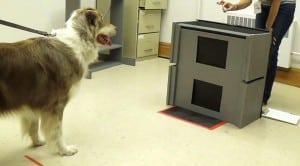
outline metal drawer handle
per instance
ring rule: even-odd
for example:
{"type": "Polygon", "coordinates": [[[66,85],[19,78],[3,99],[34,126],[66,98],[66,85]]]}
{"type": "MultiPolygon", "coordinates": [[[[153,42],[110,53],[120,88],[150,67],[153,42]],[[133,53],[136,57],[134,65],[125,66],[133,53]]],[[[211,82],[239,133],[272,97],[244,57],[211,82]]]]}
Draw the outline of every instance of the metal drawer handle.
{"type": "Polygon", "coordinates": [[[153,28],[155,26],[153,25],[146,25],[147,28],[153,28]]]}
{"type": "Polygon", "coordinates": [[[159,1],[155,1],[151,3],[155,4],[157,4],[155,5],[162,3],[159,1]]]}
{"type": "Polygon", "coordinates": [[[154,49],[147,49],[143,51],[148,52],[149,52],[153,50],[154,49]]]}

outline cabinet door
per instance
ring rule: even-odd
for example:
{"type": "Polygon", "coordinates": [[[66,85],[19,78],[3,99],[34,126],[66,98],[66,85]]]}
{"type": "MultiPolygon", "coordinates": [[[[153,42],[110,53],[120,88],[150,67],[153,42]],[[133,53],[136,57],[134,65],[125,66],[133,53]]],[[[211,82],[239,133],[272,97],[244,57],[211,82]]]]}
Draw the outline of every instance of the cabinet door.
{"type": "Polygon", "coordinates": [[[160,31],[161,19],[161,10],[139,10],[139,22],[138,33],[143,33],[158,32],[160,31]]]}
{"type": "Polygon", "coordinates": [[[159,33],[151,33],[147,34],[142,34],[138,35],[137,52],[137,57],[142,57],[154,55],[158,55],[159,39],[159,33]]]}
{"type": "Polygon", "coordinates": [[[145,7],[145,9],[166,9],[167,7],[167,0],[140,0],[140,7],[145,7]]]}

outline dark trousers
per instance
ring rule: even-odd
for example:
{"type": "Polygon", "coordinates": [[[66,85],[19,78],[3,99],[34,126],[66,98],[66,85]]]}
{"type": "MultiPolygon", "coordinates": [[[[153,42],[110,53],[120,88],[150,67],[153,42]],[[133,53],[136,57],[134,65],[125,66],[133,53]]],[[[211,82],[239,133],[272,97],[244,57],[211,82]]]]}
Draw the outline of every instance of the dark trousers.
{"type": "MultiPolygon", "coordinates": [[[[263,103],[267,103],[271,95],[271,93],[276,74],[277,65],[278,57],[278,50],[282,40],[284,36],[288,30],[293,20],[296,6],[295,4],[282,4],[280,7],[278,14],[272,28],[273,28],[272,35],[272,40],[270,49],[268,66],[265,85],[263,100],[263,103]]],[[[266,6],[262,5],[262,12],[256,15],[256,22],[255,24],[256,28],[264,29],[265,27],[269,12],[270,8],[270,6],[266,6]]]]}

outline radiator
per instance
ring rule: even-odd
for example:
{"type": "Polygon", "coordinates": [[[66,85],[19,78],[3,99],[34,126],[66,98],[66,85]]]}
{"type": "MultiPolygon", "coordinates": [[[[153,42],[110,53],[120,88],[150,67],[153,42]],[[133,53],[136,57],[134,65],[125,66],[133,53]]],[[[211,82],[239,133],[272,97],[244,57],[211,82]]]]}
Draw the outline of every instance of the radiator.
{"type": "Polygon", "coordinates": [[[255,16],[251,15],[241,14],[235,13],[231,13],[227,15],[227,23],[231,25],[235,25],[249,27],[254,28],[255,26],[255,16]]]}
{"type": "MultiPolygon", "coordinates": [[[[278,66],[284,68],[290,68],[291,66],[291,59],[292,49],[294,37],[295,21],[294,21],[291,26],[288,32],[286,33],[284,38],[283,39],[279,49],[278,60],[278,66]]],[[[228,12],[227,15],[227,23],[231,25],[236,25],[249,27],[254,28],[255,26],[255,15],[244,14],[235,12],[228,12]]]]}

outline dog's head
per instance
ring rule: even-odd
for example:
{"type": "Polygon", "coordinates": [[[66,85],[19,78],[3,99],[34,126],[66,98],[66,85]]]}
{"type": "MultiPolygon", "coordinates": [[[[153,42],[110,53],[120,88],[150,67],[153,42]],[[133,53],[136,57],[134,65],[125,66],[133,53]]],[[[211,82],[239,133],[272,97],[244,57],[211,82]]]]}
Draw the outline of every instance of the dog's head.
{"type": "Polygon", "coordinates": [[[73,12],[71,16],[68,20],[67,23],[67,27],[71,27],[72,28],[77,32],[81,39],[97,44],[104,45],[111,45],[112,43],[110,39],[110,37],[114,36],[116,33],[116,28],[114,25],[110,24],[105,24],[102,17],[101,13],[97,10],[92,8],[85,8],[83,9],[78,9],[73,12]]]}

